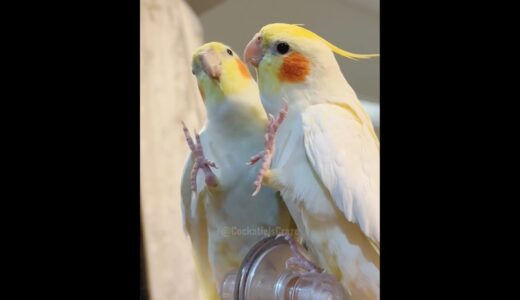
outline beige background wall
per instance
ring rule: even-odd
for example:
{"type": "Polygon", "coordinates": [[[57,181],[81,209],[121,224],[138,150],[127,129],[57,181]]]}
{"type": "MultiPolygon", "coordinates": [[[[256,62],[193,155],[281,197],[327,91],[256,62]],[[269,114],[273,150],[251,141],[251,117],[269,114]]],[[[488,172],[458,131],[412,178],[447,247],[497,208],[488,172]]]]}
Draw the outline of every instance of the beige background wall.
{"type": "Polygon", "coordinates": [[[185,143],[181,128],[180,121],[184,120],[189,126],[199,128],[203,125],[204,115],[203,102],[199,97],[198,90],[191,74],[191,56],[194,49],[202,43],[202,31],[198,20],[186,4],[179,0],[141,0],[141,164],[141,209],[149,290],[151,299],[159,300],[188,299],[197,299],[198,293],[194,272],[194,268],[189,241],[182,229],[180,202],[180,179],[188,148],[185,143]]]}

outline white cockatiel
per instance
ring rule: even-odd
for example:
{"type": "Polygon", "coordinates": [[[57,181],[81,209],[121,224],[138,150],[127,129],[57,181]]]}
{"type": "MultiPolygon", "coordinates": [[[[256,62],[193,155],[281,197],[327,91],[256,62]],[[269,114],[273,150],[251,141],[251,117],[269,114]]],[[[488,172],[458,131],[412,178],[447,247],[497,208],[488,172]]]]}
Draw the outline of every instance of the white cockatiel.
{"type": "Polygon", "coordinates": [[[299,232],[321,267],[338,278],[351,299],[379,299],[380,277],[379,247],[380,235],[380,222],[379,169],[380,165],[379,142],[370,120],[353,91],[341,72],[333,53],[355,59],[376,56],[350,53],[338,48],[316,34],[300,26],[279,23],[265,26],[256,34],[246,47],[244,54],[245,60],[257,68],[259,87],[263,105],[267,112],[274,115],[281,111],[280,117],[268,131],[270,139],[263,153],[264,163],[256,182],[258,190],[264,184],[279,190],[297,226],[299,232]]]}
{"type": "Polygon", "coordinates": [[[263,145],[263,138],[267,122],[267,116],[261,104],[257,85],[245,65],[235,53],[224,44],[213,42],[199,47],[194,54],[192,66],[207,110],[207,122],[194,143],[188,131],[184,126],[187,141],[192,151],[186,162],[181,191],[184,227],[191,239],[200,283],[208,299],[218,299],[218,290],[226,274],[234,269],[238,269],[245,255],[256,242],[281,230],[288,230],[291,223],[291,218],[281,198],[272,189],[264,189],[255,199],[251,195],[251,185],[258,171],[245,164],[251,153],[263,145]],[[203,171],[197,175],[199,168],[203,171]]]}

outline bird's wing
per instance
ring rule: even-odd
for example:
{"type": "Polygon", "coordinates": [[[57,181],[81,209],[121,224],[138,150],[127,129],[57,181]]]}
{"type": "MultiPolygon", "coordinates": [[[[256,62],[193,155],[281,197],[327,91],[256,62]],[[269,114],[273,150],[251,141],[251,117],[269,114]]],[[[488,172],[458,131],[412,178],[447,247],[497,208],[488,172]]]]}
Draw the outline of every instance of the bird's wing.
{"type": "Polygon", "coordinates": [[[302,118],[304,137],[304,143],[307,157],[316,173],[329,192],[338,209],[343,212],[348,221],[358,224],[365,235],[375,243],[375,247],[379,249],[380,231],[379,171],[380,161],[378,142],[371,132],[369,124],[364,124],[361,118],[357,116],[353,110],[341,105],[326,103],[311,106],[304,111],[302,118]]]}

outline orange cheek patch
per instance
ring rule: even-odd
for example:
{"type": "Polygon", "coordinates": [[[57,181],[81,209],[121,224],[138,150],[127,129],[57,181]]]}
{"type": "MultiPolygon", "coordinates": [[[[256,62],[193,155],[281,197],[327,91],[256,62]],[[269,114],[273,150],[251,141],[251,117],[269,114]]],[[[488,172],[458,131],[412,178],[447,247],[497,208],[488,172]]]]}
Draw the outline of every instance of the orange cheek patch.
{"type": "Polygon", "coordinates": [[[293,82],[291,83],[301,82],[305,80],[310,71],[310,63],[308,59],[300,53],[294,52],[284,58],[282,65],[278,74],[278,77],[281,82],[293,82]]]}
{"type": "Polygon", "coordinates": [[[244,64],[243,62],[238,59],[236,59],[236,62],[238,66],[240,72],[242,76],[249,79],[251,76],[247,68],[244,64]]]}

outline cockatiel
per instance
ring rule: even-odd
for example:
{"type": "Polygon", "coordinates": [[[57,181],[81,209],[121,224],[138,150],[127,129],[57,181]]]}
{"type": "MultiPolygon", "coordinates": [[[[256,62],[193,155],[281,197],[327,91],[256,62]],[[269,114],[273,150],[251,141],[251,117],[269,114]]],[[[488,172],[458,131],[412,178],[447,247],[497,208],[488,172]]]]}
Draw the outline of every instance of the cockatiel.
{"type": "MultiPolygon", "coordinates": [[[[340,49],[316,34],[300,26],[278,23],[264,26],[247,45],[244,51],[245,60],[257,68],[259,86],[263,106],[271,116],[281,111],[277,120],[272,116],[264,152],[251,158],[252,164],[263,158],[264,162],[256,182],[257,190],[264,184],[280,191],[302,237],[320,266],[339,279],[351,299],[379,299],[380,276],[379,245],[380,240],[379,151],[379,142],[369,118],[353,90],[345,79],[335,58],[334,53],[353,59],[369,58],[377,55],[364,55],[351,53],[340,49]]],[[[303,260],[295,253],[295,259],[310,271],[318,270],[303,260]]]]}
{"type": "Polygon", "coordinates": [[[251,197],[250,185],[259,169],[254,170],[245,164],[252,151],[262,147],[262,140],[268,120],[260,101],[258,87],[244,63],[230,48],[223,44],[212,42],[199,47],[193,56],[192,66],[207,112],[207,121],[199,136],[195,134],[195,143],[184,125],[184,132],[192,152],[186,163],[181,187],[183,219],[183,225],[191,240],[200,283],[208,299],[218,299],[219,287],[226,274],[234,269],[238,269],[245,255],[256,242],[280,231],[290,229],[291,219],[288,211],[280,197],[272,189],[265,189],[257,196],[262,199],[255,199],[251,197]]]}

